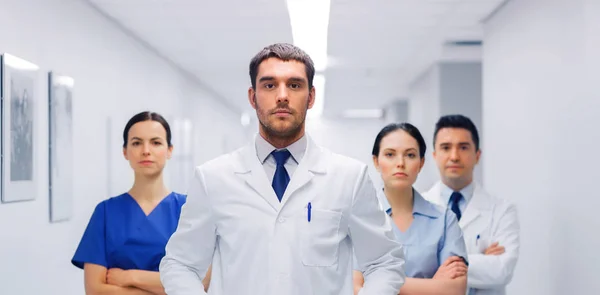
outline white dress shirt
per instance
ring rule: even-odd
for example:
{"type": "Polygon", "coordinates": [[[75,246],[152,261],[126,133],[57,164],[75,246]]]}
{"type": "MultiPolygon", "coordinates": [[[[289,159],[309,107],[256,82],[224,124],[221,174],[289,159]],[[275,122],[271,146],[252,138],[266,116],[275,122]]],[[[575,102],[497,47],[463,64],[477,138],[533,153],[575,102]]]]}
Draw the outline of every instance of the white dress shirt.
{"type": "MultiPolygon", "coordinates": [[[[268,142],[261,136],[257,134],[255,142],[258,160],[262,163],[269,180],[272,182],[275,172],[277,163],[276,163],[275,159],[271,153],[277,149],[268,142]]],[[[304,156],[307,144],[306,134],[298,140],[285,148],[291,153],[291,157],[286,162],[284,166],[290,178],[291,179],[299,163],[304,156]]]]}
{"type": "MultiPolygon", "coordinates": [[[[473,197],[474,191],[475,189],[474,182],[472,182],[459,191],[463,197],[459,202],[458,206],[461,212],[464,213],[468,204],[473,197]]],[[[445,183],[440,182],[440,192],[443,199],[447,200],[447,206],[449,207],[451,206],[450,202],[450,198],[453,192],[455,192],[451,188],[444,184],[445,183]]]]}

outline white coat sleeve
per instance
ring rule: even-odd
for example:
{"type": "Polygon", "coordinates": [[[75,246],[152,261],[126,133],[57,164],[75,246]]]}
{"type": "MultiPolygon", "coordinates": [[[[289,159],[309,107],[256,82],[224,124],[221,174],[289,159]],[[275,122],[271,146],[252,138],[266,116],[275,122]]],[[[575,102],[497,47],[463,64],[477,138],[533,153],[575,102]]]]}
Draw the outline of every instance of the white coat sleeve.
{"type": "Polygon", "coordinates": [[[202,281],[212,261],[216,239],[216,228],[212,214],[212,206],[207,191],[201,167],[197,167],[195,171],[187,197],[186,203],[183,205],[177,229],[168,242],[166,248],[166,254],[161,261],[159,270],[160,278],[166,293],[170,295],[191,295],[206,294],[202,281]]]}
{"type": "Polygon", "coordinates": [[[359,177],[354,196],[349,225],[350,236],[353,244],[356,261],[356,268],[362,270],[365,282],[358,295],[397,295],[405,280],[405,273],[404,269],[405,261],[402,246],[395,239],[390,220],[380,206],[376,195],[376,191],[367,173],[367,167],[364,166],[359,177]]]}
{"type": "Polygon", "coordinates": [[[499,245],[505,247],[505,253],[498,255],[469,254],[468,284],[470,288],[485,289],[495,288],[507,285],[511,281],[518,258],[519,254],[519,233],[520,229],[517,211],[515,204],[508,204],[505,208],[504,212],[500,215],[498,225],[492,236],[491,243],[499,241],[499,245]]]}

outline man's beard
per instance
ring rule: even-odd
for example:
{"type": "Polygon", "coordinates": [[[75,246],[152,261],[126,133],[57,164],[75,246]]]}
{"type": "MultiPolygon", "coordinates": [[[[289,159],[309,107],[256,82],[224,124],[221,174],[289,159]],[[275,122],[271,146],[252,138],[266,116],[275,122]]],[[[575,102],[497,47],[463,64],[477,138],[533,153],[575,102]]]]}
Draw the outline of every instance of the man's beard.
{"type": "MultiPolygon", "coordinates": [[[[263,130],[267,136],[271,138],[284,139],[291,139],[297,137],[302,131],[304,123],[306,119],[306,113],[308,109],[308,101],[307,99],[306,110],[304,116],[301,121],[297,123],[294,120],[291,127],[284,130],[278,130],[269,124],[268,118],[272,113],[272,111],[262,111],[255,97],[254,101],[257,108],[257,115],[259,122],[263,130]],[[261,113],[265,114],[265,121],[261,120],[261,113]]],[[[278,104],[275,109],[285,109],[290,111],[292,118],[296,113],[298,113],[289,108],[289,103],[285,103],[281,104],[278,104]]]]}

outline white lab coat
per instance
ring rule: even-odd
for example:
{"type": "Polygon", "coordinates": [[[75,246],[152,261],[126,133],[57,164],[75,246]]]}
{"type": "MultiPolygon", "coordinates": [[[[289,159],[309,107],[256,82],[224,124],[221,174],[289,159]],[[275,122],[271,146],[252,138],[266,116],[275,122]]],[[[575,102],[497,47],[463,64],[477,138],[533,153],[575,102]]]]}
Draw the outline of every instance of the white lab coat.
{"type": "MultiPolygon", "coordinates": [[[[494,197],[487,193],[478,183],[474,183],[474,191],[473,196],[462,215],[459,224],[462,230],[467,248],[469,264],[468,277],[468,287],[471,289],[469,295],[506,295],[505,287],[511,281],[518,258],[519,252],[519,224],[516,206],[508,201],[494,197]],[[505,247],[505,253],[498,256],[482,254],[485,249],[494,242],[499,242],[500,245],[505,247]]],[[[437,182],[428,192],[422,195],[431,202],[447,207],[448,201],[441,198],[441,183],[437,182]]]]}
{"type": "Polygon", "coordinates": [[[272,295],[339,294],[353,294],[352,277],[352,253],[355,248],[358,263],[366,268],[365,278],[366,284],[360,294],[379,295],[396,295],[404,281],[404,262],[402,246],[395,241],[390,223],[378,203],[375,190],[368,175],[366,164],[333,153],[317,146],[308,137],[306,153],[293,174],[281,202],[277,198],[262,166],[257,157],[254,142],[241,149],[208,162],[196,168],[186,203],[183,207],[178,228],[168,243],[165,256],[160,265],[160,277],[168,295],[204,294],[201,281],[209,265],[213,265],[209,294],[230,295],[249,294],[272,295]],[[309,223],[307,204],[311,202],[311,221],[309,223]]]}

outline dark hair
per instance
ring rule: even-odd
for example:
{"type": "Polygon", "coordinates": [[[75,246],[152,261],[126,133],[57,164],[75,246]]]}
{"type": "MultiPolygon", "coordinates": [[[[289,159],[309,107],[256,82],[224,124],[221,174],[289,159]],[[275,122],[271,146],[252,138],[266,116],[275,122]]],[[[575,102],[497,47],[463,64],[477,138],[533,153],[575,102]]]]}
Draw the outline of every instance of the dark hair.
{"type": "Polygon", "coordinates": [[[275,43],[264,48],[252,58],[249,67],[249,72],[252,88],[256,90],[256,80],[260,64],[266,59],[274,57],[284,61],[294,60],[304,64],[308,81],[309,88],[312,88],[313,84],[313,80],[315,73],[314,63],[308,54],[298,47],[287,43],[275,43]]]}
{"type": "Polygon", "coordinates": [[[480,146],[480,141],[477,129],[474,123],[468,117],[458,114],[450,115],[442,116],[438,121],[435,126],[434,136],[433,140],[434,148],[435,149],[436,138],[439,131],[444,128],[459,128],[468,130],[471,133],[472,139],[475,145],[476,151],[478,151],[480,146]]]}
{"type": "Polygon", "coordinates": [[[124,129],[123,136],[123,148],[127,147],[128,139],[128,134],[130,130],[133,125],[139,122],[148,121],[154,121],[159,122],[163,126],[166,131],[167,141],[168,146],[170,147],[172,146],[171,139],[171,132],[170,127],[168,123],[164,118],[164,117],[159,114],[154,112],[145,111],[135,115],[129,120],[124,129]]]}
{"type": "Polygon", "coordinates": [[[421,158],[424,158],[426,150],[426,144],[424,139],[419,130],[413,125],[409,123],[391,123],[383,128],[376,137],[372,152],[372,156],[378,156],[380,151],[380,145],[383,138],[389,134],[397,130],[403,130],[411,136],[417,141],[419,148],[419,154],[421,158]]]}

